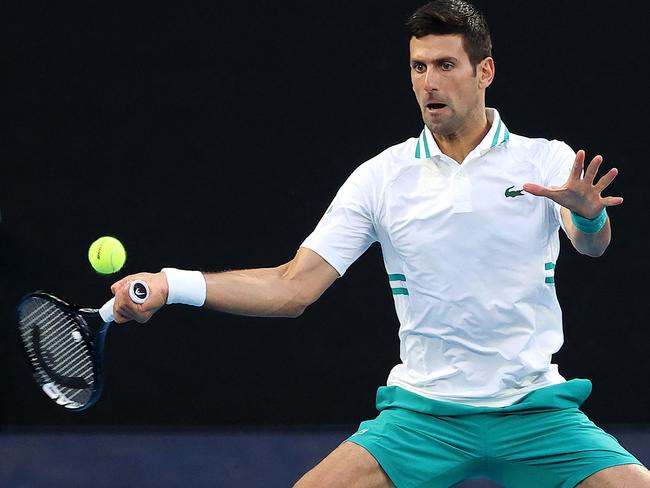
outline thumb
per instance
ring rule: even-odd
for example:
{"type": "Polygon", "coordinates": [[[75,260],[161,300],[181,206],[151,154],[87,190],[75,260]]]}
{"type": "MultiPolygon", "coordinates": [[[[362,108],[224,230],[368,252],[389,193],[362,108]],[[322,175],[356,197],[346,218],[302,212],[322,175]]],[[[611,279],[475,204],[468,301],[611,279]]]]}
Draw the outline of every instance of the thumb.
{"type": "Polygon", "coordinates": [[[548,196],[550,190],[545,186],[533,183],[525,183],[522,188],[528,193],[538,196],[548,196]]]}

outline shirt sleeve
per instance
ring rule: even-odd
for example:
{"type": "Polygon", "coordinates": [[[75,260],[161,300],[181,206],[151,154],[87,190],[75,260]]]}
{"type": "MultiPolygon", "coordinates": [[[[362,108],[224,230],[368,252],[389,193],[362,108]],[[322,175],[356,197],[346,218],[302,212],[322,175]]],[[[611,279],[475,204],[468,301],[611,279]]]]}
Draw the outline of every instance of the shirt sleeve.
{"type": "MultiPolygon", "coordinates": [[[[565,184],[569,177],[576,155],[572,148],[563,142],[554,140],[550,143],[549,171],[546,180],[546,186],[561,186],[565,184]]],[[[561,215],[561,205],[555,202],[549,200],[552,205],[554,218],[566,233],[566,230],[561,215]]]]}
{"type": "Polygon", "coordinates": [[[367,250],[369,246],[377,240],[374,222],[374,196],[371,174],[367,165],[362,165],[351,175],[338,191],[332,202],[312,233],[305,240],[300,246],[313,250],[334,267],[340,276],[344,274],[350,265],[367,250]]]}

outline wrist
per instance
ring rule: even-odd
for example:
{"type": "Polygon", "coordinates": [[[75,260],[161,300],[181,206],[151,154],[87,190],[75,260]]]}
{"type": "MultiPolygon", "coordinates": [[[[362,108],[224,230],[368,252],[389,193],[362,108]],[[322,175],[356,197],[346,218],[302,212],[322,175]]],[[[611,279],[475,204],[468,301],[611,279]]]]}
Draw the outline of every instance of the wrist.
{"type": "Polygon", "coordinates": [[[168,291],[166,304],[172,304],[176,303],[197,306],[203,306],[206,299],[206,283],[203,274],[199,271],[194,271],[182,270],[174,268],[164,268],[160,271],[164,273],[167,279],[168,291]]]}
{"type": "Polygon", "coordinates": [[[591,219],[586,218],[572,211],[570,211],[572,221],[575,227],[582,232],[588,234],[594,234],[600,231],[604,226],[607,220],[607,215],[606,208],[603,208],[598,215],[591,219]]]}

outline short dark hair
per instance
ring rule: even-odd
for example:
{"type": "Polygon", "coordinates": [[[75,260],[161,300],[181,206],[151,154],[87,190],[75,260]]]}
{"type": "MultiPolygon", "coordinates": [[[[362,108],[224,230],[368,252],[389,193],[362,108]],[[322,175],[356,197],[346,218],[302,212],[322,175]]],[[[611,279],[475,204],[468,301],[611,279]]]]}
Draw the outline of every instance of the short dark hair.
{"type": "Polygon", "coordinates": [[[438,35],[453,34],[461,34],[463,38],[463,45],[472,64],[476,67],[480,61],[492,55],[492,43],[487,22],[483,14],[472,4],[463,0],[434,0],[421,7],[409,17],[406,23],[409,35],[409,39],[413,37],[420,38],[432,34],[438,35]]]}

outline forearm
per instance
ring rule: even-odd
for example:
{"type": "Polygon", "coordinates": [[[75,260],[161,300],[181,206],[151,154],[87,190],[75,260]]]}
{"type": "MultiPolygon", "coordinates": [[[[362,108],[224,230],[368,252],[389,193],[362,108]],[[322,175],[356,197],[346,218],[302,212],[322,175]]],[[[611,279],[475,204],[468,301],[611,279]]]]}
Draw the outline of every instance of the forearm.
{"type": "Polygon", "coordinates": [[[338,277],[337,270],[311,249],[300,247],[292,261],[277,267],[231,271],[218,273],[204,273],[165,267],[160,273],[140,273],[128,276],[113,284],[111,289],[115,296],[114,315],[118,323],[134,320],[144,323],[165,304],[178,303],[206,307],[228,313],[251,316],[270,317],[297,317],[327,289],[338,277]],[[144,303],[136,303],[129,297],[129,285],[135,279],[148,283],[150,295],[144,303]]]}
{"type": "Polygon", "coordinates": [[[204,306],[219,311],[240,315],[266,317],[298,317],[310,303],[308,299],[295,281],[290,279],[289,270],[289,263],[278,267],[242,270],[214,273],[204,273],[206,284],[206,300],[204,306]]]}
{"type": "Polygon", "coordinates": [[[582,254],[592,257],[599,257],[605,252],[611,240],[611,226],[609,216],[601,230],[591,234],[580,231],[571,220],[569,210],[562,208],[563,219],[568,236],[576,250],[582,254]]]}

